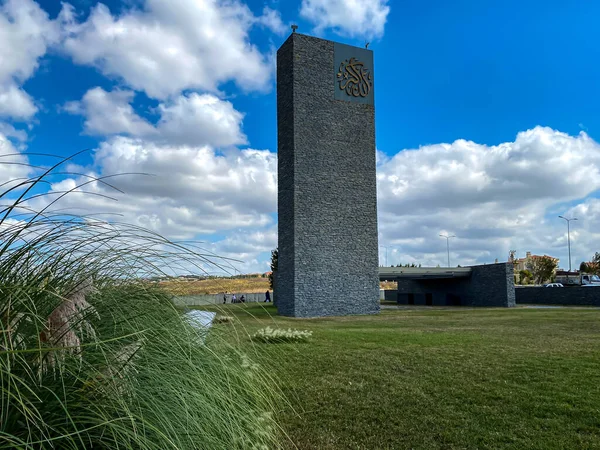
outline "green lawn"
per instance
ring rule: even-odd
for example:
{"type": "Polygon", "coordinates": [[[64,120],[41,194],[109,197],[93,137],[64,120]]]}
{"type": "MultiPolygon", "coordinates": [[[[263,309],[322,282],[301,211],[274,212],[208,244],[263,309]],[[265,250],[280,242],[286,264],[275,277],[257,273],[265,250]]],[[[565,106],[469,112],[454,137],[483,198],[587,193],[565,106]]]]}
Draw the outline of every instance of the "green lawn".
{"type": "Polygon", "coordinates": [[[446,309],[420,308],[383,311],[380,315],[322,319],[290,319],[277,316],[274,308],[249,304],[226,306],[223,313],[237,316],[237,336],[250,352],[255,352],[279,383],[291,404],[278,416],[291,441],[300,449],[381,449],[528,448],[535,449],[600,448],[600,310],[579,308],[545,309],[446,309]],[[250,332],[265,325],[313,330],[313,338],[306,344],[249,344],[239,326],[250,332]]]}

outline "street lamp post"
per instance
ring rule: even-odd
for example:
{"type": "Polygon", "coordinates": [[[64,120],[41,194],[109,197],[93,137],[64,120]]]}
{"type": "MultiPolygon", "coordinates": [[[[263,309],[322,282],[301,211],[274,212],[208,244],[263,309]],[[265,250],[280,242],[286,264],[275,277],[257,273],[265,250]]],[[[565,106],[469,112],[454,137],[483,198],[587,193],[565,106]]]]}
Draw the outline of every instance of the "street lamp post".
{"type": "Polygon", "coordinates": [[[387,255],[388,247],[383,245],[379,245],[379,246],[384,248],[386,252],[385,253],[385,266],[387,267],[388,260],[387,255]]]}
{"type": "Polygon", "coordinates": [[[572,268],[571,265],[571,258],[570,239],[570,221],[575,221],[579,219],[575,218],[567,219],[568,218],[561,216],[557,216],[562,219],[563,219],[567,222],[568,232],[568,246],[569,266],[569,271],[570,273],[572,268]]]}
{"type": "Polygon", "coordinates": [[[447,235],[441,234],[438,236],[446,238],[447,242],[447,255],[448,267],[450,267],[450,263],[449,248],[449,239],[457,236],[453,235],[447,235]]]}

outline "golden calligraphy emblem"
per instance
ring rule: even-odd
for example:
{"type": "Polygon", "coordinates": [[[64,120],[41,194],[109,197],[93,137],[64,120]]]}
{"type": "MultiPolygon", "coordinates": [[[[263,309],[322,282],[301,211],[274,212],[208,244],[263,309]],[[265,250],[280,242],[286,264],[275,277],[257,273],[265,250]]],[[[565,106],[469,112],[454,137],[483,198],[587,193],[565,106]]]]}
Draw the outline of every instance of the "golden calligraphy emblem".
{"type": "Polygon", "coordinates": [[[340,65],[337,75],[340,90],[345,91],[347,95],[355,97],[367,97],[371,90],[373,84],[372,79],[372,75],[368,69],[364,67],[364,63],[360,62],[353,57],[348,60],[343,61],[340,65]]]}

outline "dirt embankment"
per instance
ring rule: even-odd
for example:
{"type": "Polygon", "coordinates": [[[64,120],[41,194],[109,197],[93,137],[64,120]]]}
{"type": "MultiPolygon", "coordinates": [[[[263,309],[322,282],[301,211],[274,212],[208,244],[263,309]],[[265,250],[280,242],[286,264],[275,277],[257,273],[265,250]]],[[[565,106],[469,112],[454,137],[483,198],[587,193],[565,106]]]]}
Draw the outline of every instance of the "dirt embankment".
{"type": "MultiPolygon", "coordinates": [[[[175,280],[161,282],[158,284],[171,293],[177,295],[192,295],[215,294],[226,292],[231,293],[241,292],[246,293],[264,293],[269,287],[269,282],[268,278],[249,278],[245,279],[235,278],[214,278],[216,279],[198,280],[193,281],[175,280]]],[[[383,289],[396,289],[397,285],[395,282],[381,282],[379,286],[383,289]]]]}
{"type": "Polygon", "coordinates": [[[176,295],[192,295],[215,294],[226,292],[231,293],[239,292],[248,293],[264,293],[269,287],[269,280],[266,278],[249,278],[245,279],[235,278],[216,278],[214,279],[187,281],[181,280],[176,280],[160,282],[159,285],[169,292],[176,295]]]}

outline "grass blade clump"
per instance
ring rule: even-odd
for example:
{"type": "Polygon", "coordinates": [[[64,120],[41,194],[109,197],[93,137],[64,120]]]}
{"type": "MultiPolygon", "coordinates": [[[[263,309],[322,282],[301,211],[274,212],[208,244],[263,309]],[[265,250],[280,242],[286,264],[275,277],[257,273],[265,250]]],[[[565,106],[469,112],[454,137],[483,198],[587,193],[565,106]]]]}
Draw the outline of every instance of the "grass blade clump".
{"type": "MultiPolygon", "coordinates": [[[[19,197],[10,201],[0,214],[0,447],[5,448],[241,449],[277,447],[278,432],[272,416],[277,401],[264,376],[257,376],[259,368],[218,333],[210,333],[203,345],[198,337],[199,331],[189,324],[167,294],[144,279],[184,268],[200,270],[218,261],[193,249],[172,242],[139,227],[53,213],[53,201],[38,211],[30,210],[28,193],[47,174],[21,183],[19,197]]],[[[0,196],[5,202],[16,191],[12,188],[0,196]]]]}

